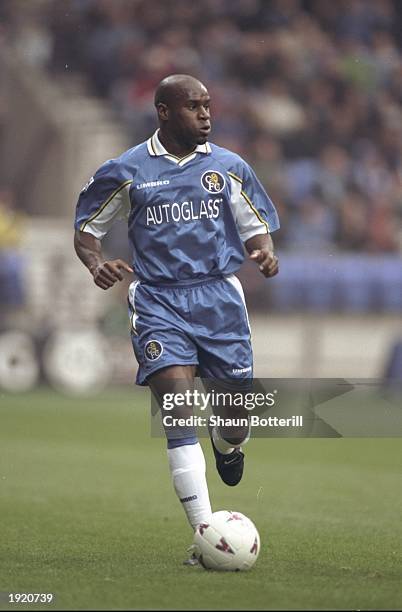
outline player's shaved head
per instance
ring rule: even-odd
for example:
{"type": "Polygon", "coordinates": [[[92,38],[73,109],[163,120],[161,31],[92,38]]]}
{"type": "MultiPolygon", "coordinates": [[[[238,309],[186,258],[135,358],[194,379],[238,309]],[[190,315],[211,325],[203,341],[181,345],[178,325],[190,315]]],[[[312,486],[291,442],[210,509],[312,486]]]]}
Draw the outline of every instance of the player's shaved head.
{"type": "Polygon", "coordinates": [[[185,155],[193,150],[198,145],[203,144],[207,141],[211,126],[210,112],[209,108],[210,98],[206,87],[197,79],[192,76],[183,74],[174,74],[163,79],[155,90],[155,105],[157,112],[160,126],[158,134],[164,147],[176,156],[185,155]]]}
{"type": "Polygon", "coordinates": [[[200,95],[201,94],[207,94],[207,88],[197,79],[190,75],[180,74],[174,74],[163,79],[156,88],[154,101],[156,108],[161,103],[171,107],[173,105],[179,100],[184,97],[188,97],[193,93],[200,95]]]}

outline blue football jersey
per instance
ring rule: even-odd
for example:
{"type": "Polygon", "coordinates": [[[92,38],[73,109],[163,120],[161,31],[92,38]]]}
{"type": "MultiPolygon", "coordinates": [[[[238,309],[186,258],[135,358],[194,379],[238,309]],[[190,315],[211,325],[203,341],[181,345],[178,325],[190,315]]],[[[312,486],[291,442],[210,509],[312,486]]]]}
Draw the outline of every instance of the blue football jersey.
{"type": "Polygon", "coordinates": [[[174,282],[181,283],[192,280],[232,274],[239,268],[244,259],[243,243],[254,235],[272,232],[279,228],[278,217],[274,206],[250,166],[237,154],[210,143],[199,145],[187,156],[179,158],[167,152],[159,140],[157,130],[150,139],[130,149],[117,158],[105,162],[82,190],[77,204],[75,228],[101,239],[105,236],[115,219],[127,219],[129,240],[133,255],[133,267],[139,279],[153,283],[174,282]]]}

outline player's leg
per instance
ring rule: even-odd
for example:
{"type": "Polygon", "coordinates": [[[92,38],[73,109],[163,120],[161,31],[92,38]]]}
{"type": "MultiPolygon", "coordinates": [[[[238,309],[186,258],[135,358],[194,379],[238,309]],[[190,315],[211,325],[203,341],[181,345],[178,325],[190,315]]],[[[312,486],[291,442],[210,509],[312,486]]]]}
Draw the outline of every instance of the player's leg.
{"type": "MultiPolygon", "coordinates": [[[[130,286],[129,297],[129,313],[132,327],[131,336],[134,350],[139,366],[137,374],[137,384],[145,385],[149,384],[155,397],[161,401],[164,393],[174,394],[193,388],[195,368],[198,363],[197,349],[190,337],[190,330],[186,321],[187,299],[183,292],[172,288],[155,287],[136,282],[130,286]]],[[[175,490],[182,504],[189,522],[193,528],[200,522],[209,518],[211,511],[205,473],[205,459],[194,428],[166,427],[169,464],[175,490]]],[[[180,417],[193,415],[190,406],[176,406],[169,416],[180,417]]]]}
{"type": "Polygon", "coordinates": [[[214,415],[224,421],[230,421],[229,425],[215,425],[209,429],[218,471],[223,481],[232,486],[239,482],[243,473],[244,455],[241,449],[250,438],[249,413],[243,401],[229,401],[235,397],[242,396],[251,391],[253,361],[250,332],[247,311],[241,286],[237,278],[233,276],[206,285],[193,292],[194,303],[192,305],[193,318],[197,318],[199,332],[196,339],[198,348],[199,370],[205,384],[223,399],[212,404],[214,415]]]}
{"type": "MultiPolygon", "coordinates": [[[[169,406],[174,406],[169,412],[169,424],[165,426],[167,441],[167,451],[170,470],[175,491],[182,505],[188,520],[193,530],[200,522],[208,522],[212,513],[206,478],[206,467],[204,455],[196,434],[195,427],[191,425],[183,426],[175,426],[175,419],[187,419],[193,415],[192,406],[180,401],[180,405],[175,404],[175,394],[185,395],[187,391],[192,391],[194,387],[195,366],[178,365],[164,368],[149,376],[148,381],[152,391],[160,406],[163,407],[165,394],[169,396],[169,406]]],[[[162,409],[162,415],[166,416],[166,411],[162,409]]]]}
{"type": "Polygon", "coordinates": [[[208,379],[203,379],[204,386],[208,389],[210,394],[217,398],[212,405],[212,409],[214,416],[214,422],[210,422],[208,427],[216,462],[216,468],[223,482],[231,487],[238,484],[243,476],[244,466],[244,457],[243,448],[250,438],[249,412],[244,406],[244,402],[241,398],[248,392],[249,386],[238,385],[236,380],[229,386],[226,381],[208,379]],[[230,403],[227,399],[232,398],[230,403]]]}
{"type": "MultiPolygon", "coordinates": [[[[252,385],[251,379],[237,380],[203,378],[203,385],[208,391],[210,395],[214,400],[211,405],[212,411],[218,424],[212,428],[212,436],[216,448],[223,454],[229,454],[236,448],[247,442],[250,435],[249,412],[246,407],[246,401],[247,393],[250,393],[252,385]]],[[[211,356],[210,361],[214,359],[211,356]]]]}

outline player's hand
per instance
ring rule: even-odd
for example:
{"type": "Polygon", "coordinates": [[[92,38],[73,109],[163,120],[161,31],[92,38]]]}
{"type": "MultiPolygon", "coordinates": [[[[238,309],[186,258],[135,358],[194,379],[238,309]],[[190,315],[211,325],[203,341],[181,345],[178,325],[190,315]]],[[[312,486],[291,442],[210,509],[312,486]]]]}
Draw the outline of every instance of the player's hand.
{"type": "Polygon", "coordinates": [[[273,277],[278,273],[279,269],[278,261],[278,257],[274,255],[273,251],[266,249],[259,249],[253,251],[250,255],[250,259],[254,260],[259,265],[259,269],[265,277],[273,277]]]}
{"type": "Polygon", "coordinates": [[[91,272],[96,285],[105,290],[110,288],[118,281],[122,281],[124,277],[122,271],[122,270],[133,274],[133,270],[123,259],[118,259],[114,260],[106,261],[96,266],[91,272]]]}

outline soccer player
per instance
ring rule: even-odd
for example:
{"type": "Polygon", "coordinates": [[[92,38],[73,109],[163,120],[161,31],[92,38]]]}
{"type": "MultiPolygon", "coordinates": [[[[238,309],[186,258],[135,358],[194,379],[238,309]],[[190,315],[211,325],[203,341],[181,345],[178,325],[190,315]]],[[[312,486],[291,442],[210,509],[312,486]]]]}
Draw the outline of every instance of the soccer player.
{"type": "MultiPolygon", "coordinates": [[[[80,193],[76,212],[75,250],[90,272],[96,285],[105,290],[135,271],[137,279],[129,287],[129,298],[133,347],[138,363],[137,385],[149,385],[156,396],[192,388],[196,373],[205,379],[226,381],[241,389],[252,377],[252,352],[248,319],[242,288],[235,274],[244,260],[244,248],[266,278],[278,273],[278,264],[270,234],[280,226],[274,206],[249,165],[236,154],[207,141],[211,128],[210,97],[203,83],[188,75],[172,75],[162,80],[155,92],[155,102],[160,128],[147,140],[102,165],[80,193]],[[115,220],[121,218],[127,219],[129,240],[133,256],[132,266],[121,259],[105,260],[101,250],[101,241],[115,220]]],[[[205,459],[194,428],[190,426],[172,430],[166,429],[169,465],[175,490],[193,529],[212,515],[205,472],[205,459]]],[[[210,432],[218,472],[225,483],[232,486],[239,482],[243,473],[244,455],[241,448],[249,437],[249,427],[240,425],[230,434],[221,427],[214,426],[210,432]]],[[[173,414],[184,416],[191,414],[191,405],[174,408],[173,414]]]]}

